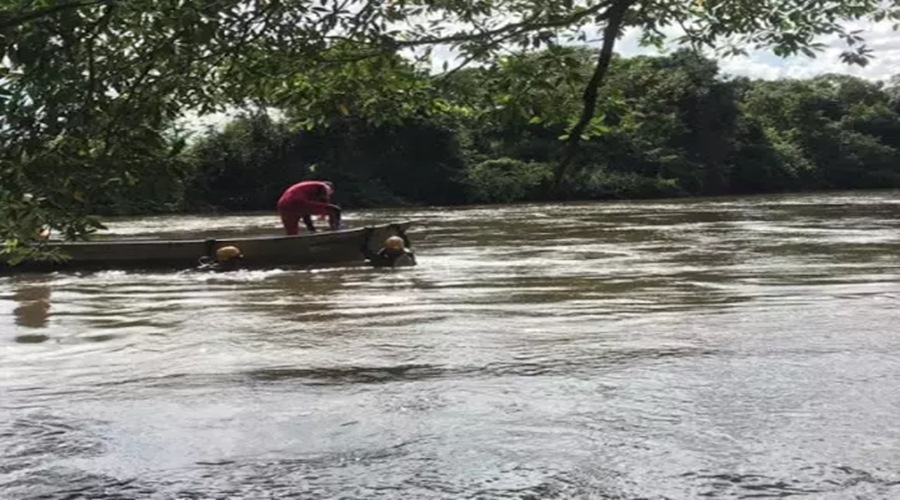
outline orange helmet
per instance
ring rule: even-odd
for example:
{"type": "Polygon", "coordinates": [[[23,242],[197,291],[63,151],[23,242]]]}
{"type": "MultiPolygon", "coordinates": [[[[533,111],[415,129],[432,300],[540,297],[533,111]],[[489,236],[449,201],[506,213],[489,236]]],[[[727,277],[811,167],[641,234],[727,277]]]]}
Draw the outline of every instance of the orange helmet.
{"type": "Polygon", "coordinates": [[[215,255],[217,261],[221,262],[225,262],[230,261],[235,259],[239,259],[244,258],[239,248],[232,246],[225,246],[217,249],[215,255]]]}

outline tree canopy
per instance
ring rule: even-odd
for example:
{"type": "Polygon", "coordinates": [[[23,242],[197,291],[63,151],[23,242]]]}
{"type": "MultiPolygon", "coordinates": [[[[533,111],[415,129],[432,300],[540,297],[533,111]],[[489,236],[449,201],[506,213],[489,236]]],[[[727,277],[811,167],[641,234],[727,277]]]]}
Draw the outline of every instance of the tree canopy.
{"type": "MultiPolygon", "coordinates": [[[[734,54],[750,48],[772,49],[777,55],[816,54],[820,35],[838,35],[848,43],[844,61],[864,65],[872,55],[861,34],[845,30],[847,21],[900,19],[900,0],[695,0],[475,0],[5,0],[0,6],[0,208],[6,252],[33,238],[37,225],[48,223],[75,239],[99,224],[87,216],[87,207],[113,189],[131,190],[144,171],[180,171],[184,144],[172,124],[189,109],[205,113],[229,106],[282,108],[293,118],[292,126],[307,129],[326,126],[336,115],[371,124],[460,112],[431,80],[421,78],[434,47],[447,47],[459,53],[463,63],[493,64],[507,51],[534,51],[586,42],[597,31],[603,40],[590,73],[578,73],[562,59],[554,62],[566,82],[582,86],[577,108],[565,118],[567,146],[555,174],[557,186],[574,163],[580,140],[605,129],[596,116],[597,99],[613,56],[616,38],[627,28],[640,29],[645,43],[662,45],[667,28],[679,27],[684,43],[734,54]]],[[[517,74],[518,93],[541,86],[550,74],[517,74]]],[[[460,73],[459,68],[447,68],[446,77],[460,73]]]]}

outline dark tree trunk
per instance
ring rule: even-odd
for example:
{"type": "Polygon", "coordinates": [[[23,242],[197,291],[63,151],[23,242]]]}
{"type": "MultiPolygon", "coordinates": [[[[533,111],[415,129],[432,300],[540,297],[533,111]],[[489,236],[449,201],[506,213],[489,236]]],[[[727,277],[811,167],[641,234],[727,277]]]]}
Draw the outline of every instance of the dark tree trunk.
{"type": "Polygon", "coordinates": [[[610,7],[607,25],[604,30],[603,43],[594,72],[583,93],[583,108],[579,119],[570,131],[565,148],[564,156],[556,170],[552,190],[556,191],[575,159],[578,151],[581,136],[595,115],[597,98],[599,89],[603,83],[612,58],[614,46],[625,16],[629,8],[636,0],[618,0],[610,7]]]}

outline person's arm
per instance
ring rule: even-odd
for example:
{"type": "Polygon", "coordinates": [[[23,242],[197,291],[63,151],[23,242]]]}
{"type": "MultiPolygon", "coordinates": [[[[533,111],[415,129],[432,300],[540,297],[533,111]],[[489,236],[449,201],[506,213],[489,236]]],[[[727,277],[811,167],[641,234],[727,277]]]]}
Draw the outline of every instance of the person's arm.
{"type": "Polygon", "coordinates": [[[316,232],[316,230],[313,222],[311,217],[308,215],[303,215],[302,218],[305,225],[309,232],[316,232]]]}
{"type": "Polygon", "coordinates": [[[360,248],[361,252],[366,259],[374,262],[379,259],[379,255],[371,250],[369,244],[371,236],[374,231],[372,228],[366,228],[365,238],[360,248]]]}
{"type": "Polygon", "coordinates": [[[331,230],[339,230],[341,226],[342,211],[340,207],[331,203],[329,206],[329,221],[331,230]]]}
{"type": "Polygon", "coordinates": [[[403,239],[405,247],[411,250],[412,245],[411,242],[404,231],[399,231],[399,236],[403,239]]]}

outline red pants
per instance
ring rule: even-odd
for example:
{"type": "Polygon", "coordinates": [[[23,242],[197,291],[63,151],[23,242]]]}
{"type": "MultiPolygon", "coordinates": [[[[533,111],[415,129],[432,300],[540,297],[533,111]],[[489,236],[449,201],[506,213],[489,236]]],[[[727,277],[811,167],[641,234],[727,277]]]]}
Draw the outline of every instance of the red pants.
{"type": "Polygon", "coordinates": [[[309,200],[293,201],[290,203],[278,203],[278,212],[281,218],[286,235],[295,235],[299,234],[299,223],[303,216],[326,215],[331,214],[328,203],[309,200]]]}

